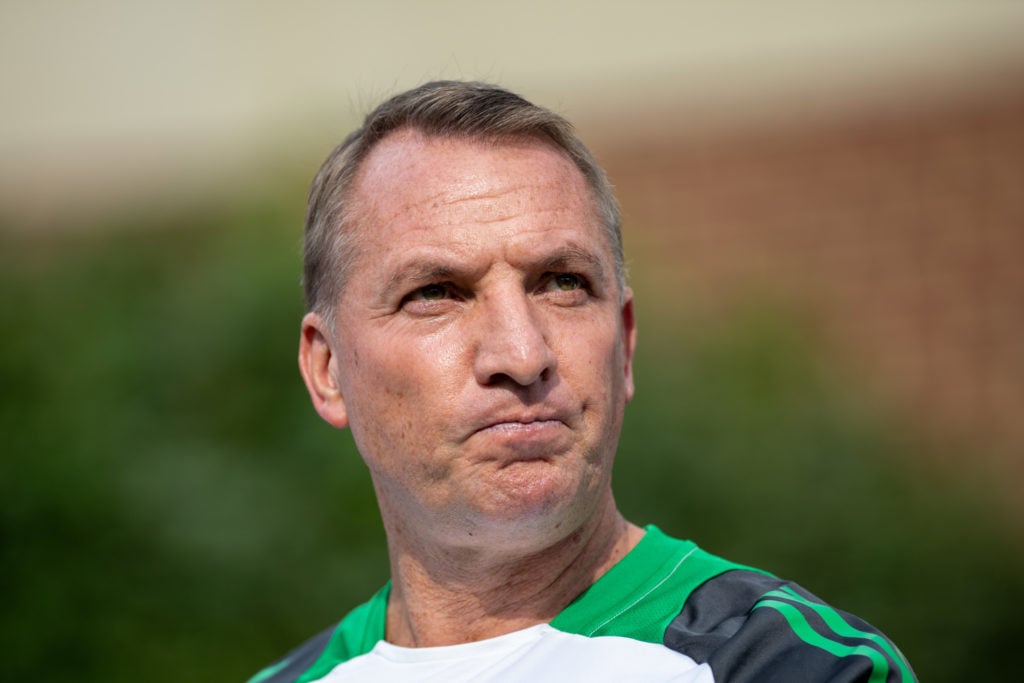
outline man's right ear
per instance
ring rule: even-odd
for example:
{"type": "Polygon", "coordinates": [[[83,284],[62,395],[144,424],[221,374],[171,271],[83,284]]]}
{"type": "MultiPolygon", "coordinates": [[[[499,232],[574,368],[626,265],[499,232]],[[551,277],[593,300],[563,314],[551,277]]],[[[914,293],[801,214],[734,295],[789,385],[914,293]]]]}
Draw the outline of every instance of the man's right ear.
{"type": "Polygon", "coordinates": [[[317,313],[307,313],[302,320],[298,360],[299,368],[315,409],[322,418],[334,427],[341,428],[348,426],[348,417],[341,390],[338,384],[337,369],[338,358],[333,347],[333,338],[324,320],[317,313]]]}

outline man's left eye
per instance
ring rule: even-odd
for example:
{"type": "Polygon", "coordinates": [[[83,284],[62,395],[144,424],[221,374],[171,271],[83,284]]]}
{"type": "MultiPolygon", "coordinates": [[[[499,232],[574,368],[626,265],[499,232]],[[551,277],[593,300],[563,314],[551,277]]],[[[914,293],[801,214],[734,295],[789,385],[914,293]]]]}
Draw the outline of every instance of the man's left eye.
{"type": "Polygon", "coordinates": [[[572,291],[583,287],[583,281],[581,277],[577,275],[568,273],[555,274],[552,280],[553,285],[560,291],[572,291]]]}
{"type": "Polygon", "coordinates": [[[447,288],[440,284],[430,284],[419,289],[415,294],[417,294],[418,298],[429,301],[436,301],[444,299],[448,294],[447,288]]]}

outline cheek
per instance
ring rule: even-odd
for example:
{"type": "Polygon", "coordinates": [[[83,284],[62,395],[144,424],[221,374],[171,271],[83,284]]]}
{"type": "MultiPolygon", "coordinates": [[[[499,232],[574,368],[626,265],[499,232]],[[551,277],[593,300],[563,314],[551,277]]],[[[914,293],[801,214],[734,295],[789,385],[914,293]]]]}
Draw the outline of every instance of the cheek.
{"type": "Polygon", "coordinates": [[[439,417],[450,407],[457,375],[452,368],[457,364],[460,352],[457,345],[446,344],[436,337],[409,339],[396,334],[381,337],[355,348],[350,358],[350,370],[343,385],[351,418],[351,429],[361,448],[365,445],[376,453],[392,444],[391,448],[428,437],[425,431],[438,424],[439,417]]]}
{"type": "Polygon", "coordinates": [[[566,374],[570,373],[577,375],[576,380],[595,385],[600,385],[606,390],[610,387],[617,387],[621,385],[624,365],[624,351],[615,329],[611,329],[606,325],[596,325],[587,333],[577,330],[560,336],[559,364],[566,374]]]}
{"type": "Polygon", "coordinates": [[[416,403],[416,380],[417,364],[397,355],[389,353],[386,348],[366,349],[360,356],[361,361],[349,384],[353,429],[354,433],[375,425],[379,430],[387,428],[397,431],[402,431],[407,428],[404,417],[408,410],[408,405],[416,403]]]}

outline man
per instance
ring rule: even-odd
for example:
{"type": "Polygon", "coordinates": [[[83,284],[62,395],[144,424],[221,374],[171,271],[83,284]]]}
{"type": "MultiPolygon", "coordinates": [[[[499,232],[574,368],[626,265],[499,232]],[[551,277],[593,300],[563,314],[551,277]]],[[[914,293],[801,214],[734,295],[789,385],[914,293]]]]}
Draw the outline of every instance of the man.
{"type": "Polygon", "coordinates": [[[709,555],[693,544],[633,525],[618,512],[611,489],[611,472],[626,403],[633,397],[632,360],[636,339],[631,291],[625,286],[618,208],[605,175],[563,119],[502,89],[479,83],[437,82],[400,94],[381,105],[329,156],[313,183],[306,224],[305,285],[309,312],[302,321],[299,364],[315,408],[329,424],[349,428],[372,477],[387,537],[392,580],[377,594],[334,626],[254,677],[252,681],[566,681],[913,681],[913,673],[894,646],[865,622],[828,607],[795,585],[709,555]]]}

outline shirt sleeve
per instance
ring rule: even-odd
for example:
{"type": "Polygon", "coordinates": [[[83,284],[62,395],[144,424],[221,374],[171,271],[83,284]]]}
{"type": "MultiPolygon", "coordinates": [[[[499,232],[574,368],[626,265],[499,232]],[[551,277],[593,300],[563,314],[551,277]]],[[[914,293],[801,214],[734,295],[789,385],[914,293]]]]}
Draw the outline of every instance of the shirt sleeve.
{"type": "Polygon", "coordinates": [[[669,623],[664,636],[665,645],[711,667],[716,681],[735,683],[809,681],[891,683],[917,681],[913,671],[896,646],[875,628],[859,618],[831,607],[797,585],[758,572],[735,570],[706,581],[690,596],[679,615],[669,623]]]}
{"type": "Polygon", "coordinates": [[[321,655],[326,648],[337,626],[337,624],[323,631],[296,648],[280,659],[260,671],[249,679],[248,683],[295,683],[314,663],[321,655]]]}

